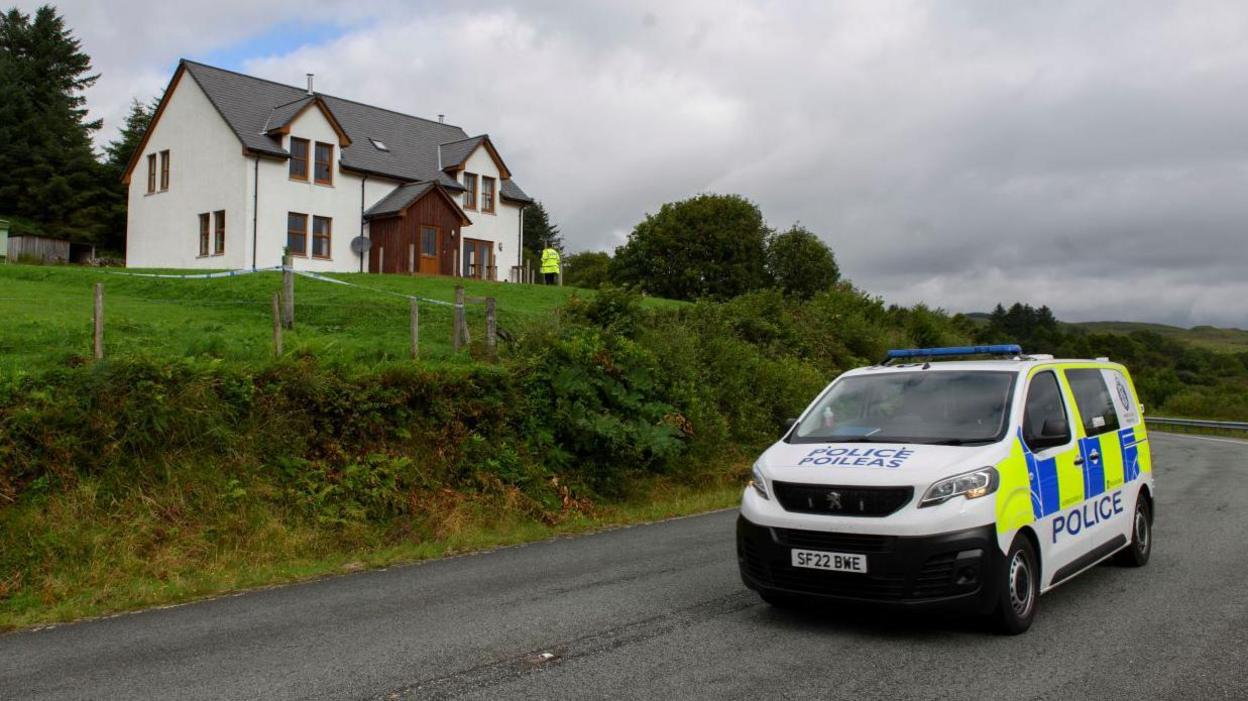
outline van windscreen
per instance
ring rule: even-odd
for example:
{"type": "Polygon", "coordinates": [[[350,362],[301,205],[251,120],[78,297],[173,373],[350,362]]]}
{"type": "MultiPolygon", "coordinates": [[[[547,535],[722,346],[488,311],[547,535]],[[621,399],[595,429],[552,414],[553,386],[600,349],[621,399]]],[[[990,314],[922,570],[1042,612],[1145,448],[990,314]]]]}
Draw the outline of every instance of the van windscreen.
{"type": "Polygon", "coordinates": [[[839,380],[822,396],[789,436],[788,441],[795,443],[858,442],[963,445],[989,444],[1003,438],[1008,427],[1008,409],[1015,382],[1016,373],[989,371],[937,371],[933,370],[850,376],[839,380]]]}

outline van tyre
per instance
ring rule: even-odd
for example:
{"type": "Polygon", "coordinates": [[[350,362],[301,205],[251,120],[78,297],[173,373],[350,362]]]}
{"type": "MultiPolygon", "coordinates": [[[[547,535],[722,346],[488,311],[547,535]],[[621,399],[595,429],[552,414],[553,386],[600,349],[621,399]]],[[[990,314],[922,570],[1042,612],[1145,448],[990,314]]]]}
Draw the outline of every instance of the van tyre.
{"type": "Polygon", "coordinates": [[[1037,609],[1040,586],[1040,573],[1038,559],[1030,540],[1020,533],[1014,540],[1004,560],[998,607],[995,615],[997,626],[1002,633],[1009,635],[1021,634],[1029,629],[1037,609]]]}
{"type": "Polygon", "coordinates": [[[1147,498],[1142,492],[1137,498],[1132,523],[1132,534],[1129,546],[1120,552],[1116,558],[1118,563],[1130,567],[1142,567],[1147,564],[1150,558],[1153,540],[1152,531],[1152,520],[1151,509],[1147,498]]]}

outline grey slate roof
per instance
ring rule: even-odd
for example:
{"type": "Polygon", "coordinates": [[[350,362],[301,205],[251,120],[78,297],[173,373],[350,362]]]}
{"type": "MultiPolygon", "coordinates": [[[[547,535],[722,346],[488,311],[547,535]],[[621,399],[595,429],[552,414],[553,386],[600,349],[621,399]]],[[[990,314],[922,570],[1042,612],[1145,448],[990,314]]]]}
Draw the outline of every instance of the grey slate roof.
{"type": "MultiPolygon", "coordinates": [[[[407,182],[434,181],[453,191],[462,191],[464,187],[438,167],[438,146],[445,144],[455,145],[470,139],[467,133],[457,126],[403,114],[316,92],[351,140],[351,145],[341,150],[340,163],[346,169],[388,177],[407,182]],[[385,143],[389,150],[383,152],[371,145],[370,137],[385,143]]],[[[312,98],[304,89],[257,78],[183,59],[181,64],[201,88],[242,143],[248,150],[279,157],[289,156],[279,139],[265,133],[288,120],[312,98]]],[[[501,195],[519,203],[532,201],[513,182],[504,181],[501,195]]]]}
{"type": "Polygon", "coordinates": [[[536,202],[518,186],[513,179],[503,180],[500,192],[502,198],[526,204],[531,204],[536,202]]]}
{"type": "Polygon", "coordinates": [[[295,100],[287,104],[274,107],[266,121],[263,131],[267,132],[284,126],[292,120],[306,105],[315,100],[315,96],[311,96],[305,95],[303,98],[295,100]]]}
{"type": "Polygon", "coordinates": [[[399,186],[367,210],[363,216],[367,219],[381,216],[397,214],[401,212],[409,205],[431,190],[435,186],[431,181],[399,186]]]}
{"type": "Polygon", "coordinates": [[[442,168],[446,168],[462,164],[475,149],[479,145],[486,139],[485,134],[440,145],[441,157],[440,163],[442,168]]]}

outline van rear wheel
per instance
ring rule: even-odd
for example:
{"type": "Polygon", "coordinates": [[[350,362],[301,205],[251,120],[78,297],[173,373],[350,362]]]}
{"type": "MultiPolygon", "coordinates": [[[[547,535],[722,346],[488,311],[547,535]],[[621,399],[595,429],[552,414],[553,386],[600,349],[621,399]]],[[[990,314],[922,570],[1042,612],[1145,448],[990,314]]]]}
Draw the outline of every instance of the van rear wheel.
{"type": "Polygon", "coordinates": [[[1004,570],[1001,574],[1000,596],[996,613],[996,621],[1001,632],[1010,635],[1020,634],[1028,630],[1036,613],[1040,588],[1038,560],[1030,540],[1020,533],[1012,544],[1004,560],[1004,570]]]}
{"type": "Polygon", "coordinates": [[[1141,567],[1147,564],[1150,558],[1153,538],[1151,511],[1146,497],[1142,492],[1137,498],[1135,512],[1133,517],[1132,536],[1130,545],[1119,553],[1116,559],[1121,564],[1131,567],[1141,567]]]}

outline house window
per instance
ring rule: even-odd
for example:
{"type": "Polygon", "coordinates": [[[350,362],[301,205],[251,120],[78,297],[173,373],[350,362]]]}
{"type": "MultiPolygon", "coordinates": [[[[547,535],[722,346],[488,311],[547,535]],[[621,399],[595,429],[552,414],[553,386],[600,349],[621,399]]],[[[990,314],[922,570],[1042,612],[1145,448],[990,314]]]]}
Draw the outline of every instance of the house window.
{"type": "Polygon", "coordinates": [[[290,153],[289,170],[289,177],[293,179],[307,180],[308,174],[308,149],[309,143],[307,139],[291,137],[289,148],[290,153]]]}
{"type": "Polygon", "coordinates": [[[329,258],[332,226],[332,222],[331,218],[318,216],[313,216],[312,233],[313,237],[312,246],[312,256],[319,258],[329,258]]]}
{"type": "Polygon", "coordinates": [[[199,256],[205,256],[209,255],[210,223],[210,215],[207,213],[201,213],[199,216],[199,256]]]}
{"type": "Polygon", "coordinates": [[[225,210],[219,210],[214,213],[215,225],[214,250],[214,255],[223,255],[225,248],[225,210]]]}
{"type": "Polygon", "coordinates": [[[483,176],[481,183],[481,211],[491,213],[495,212],[495,179],[491,177],[487,177],[483,176]]]}
{"type": "Polygon", "coordinates": [[[321,142],[316,142],[315,147],[314,178],[316,183],[325,184],[332,184],[332,171],[333,145],[321,142]]]}
{"type": "Polygon", "coordinates": [[[383,141],[369,137],[369,140],[376,149],[385,152],[389,152],[389,149],[383,141]]]}
{"type": "Polygon", "coordinates": [[[469,209],[476,209],[477,205],[477,189],[478,177],[476,174],[464,172],[464,185],[466,189],[464,195],[464,208],[469,209]]]}
{"type": "Polygon", "coordinates": [[[287,248],[290,255],[307,256],[307,230],[308,218],[306,214],[288,212],[288,229],[287,248]]]}
{"type": "Polygon", "coordinates": [[[147,164],[148,168],[147,177],[147,192],[150,194],[156,192],[157,160],[156,154],[149,154],[147,157],[147,164]]]}
{"type": "Polygon", "coordinates": [[[427,226],[422,228],[421,233],[421,252],[424,257],[437,258],[437,228],[427,226]]]}
{"type": "Polygon", "coordinates": [[[160,190],[165,191],[169,189],[170,173],[170,154],[169,150],[160,151],[160,190]]]}

